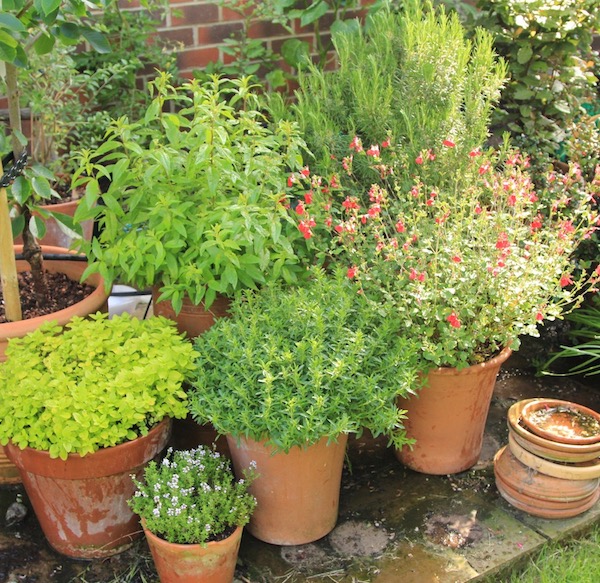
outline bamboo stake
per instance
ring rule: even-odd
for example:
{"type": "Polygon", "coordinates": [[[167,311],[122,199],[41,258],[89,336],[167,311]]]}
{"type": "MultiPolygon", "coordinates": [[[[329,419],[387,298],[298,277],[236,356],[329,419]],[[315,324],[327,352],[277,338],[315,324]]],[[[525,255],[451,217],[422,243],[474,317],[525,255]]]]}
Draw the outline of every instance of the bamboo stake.
{"type": "MultiPolygon", "coordinates": [[[[13,246],[12,230],[6,189],[3,186],[0,190],[0,279],[4,300],[5,314],[8,321],[18,321],[22,319],[16,264],[13,246]]],[[[0,161],[0,177],[4,172],[1,160],[0,161]]]]}

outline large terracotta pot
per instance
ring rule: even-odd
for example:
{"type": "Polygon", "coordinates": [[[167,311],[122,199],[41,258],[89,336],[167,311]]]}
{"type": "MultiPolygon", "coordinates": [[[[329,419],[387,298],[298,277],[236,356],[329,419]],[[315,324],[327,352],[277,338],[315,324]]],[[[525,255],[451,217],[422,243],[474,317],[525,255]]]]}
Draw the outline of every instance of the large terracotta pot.
{"type": "Polygon", "coordinates": [[[487,362],[459,370],[452,368],[440,368],[429,371],[427,384],[416,395],[398,400],[398,406],[408,411],[405,425],[408,437],[417,439],[412,449],[406,447],[396,451],[396,456],[403,464],[416,471],[428,474],[439,475],[454,474],[468,469],[477,462],[482,448],[484,430],[497,375],[501,366],[512,353],[508,348],[487,362]]]}
{"type": "Polygon", "coordinates": [[[273,448],[250,439],[227,437],[234,469],[237,476],[254,461],[257,467],[258,476],[248,489],[258,501],[247,529],[252,535],[265,542],[281,545],[298,545],[312,542],[325,536],[334,528],[337,521],[342,472],[347,440],[347,434],[339,435],[336,442],[329,443],[326,437],[315,444],[304,448],[295,446],[287,453],[274,453],[273,448]]]}
{"type": "Polygon", "coordinates": [[[19,468],[25,489],[48,542],[56,551],[74,558],[89,559],[102,558],[124,551],[141,534],[138,517],[132,512],[127,503],[136,491],[131,474],[142,480],[144,466],[163,451],[170,437],[171,419],[165,419],[150,431],[147,435],[114,447],[105,448],[84,456],[72,454],[65,460],[58,458],[52,459],[47,452],[28,448],[22,449],[9,442],[5,449],[12,462],[19,468]]]}
{"type": "MultiPolygon", "coordinates": [[[[0,323],[0,362],[6,360],[5,353],[9,338],[22,337],[35,330],[43,323],[47,321],[55,321],[60,325],[64,325],[75,316],[86,316],[97,311],[107,311],[108,294],[104,288],[104,282],[98,274],[94,274],[85,281],[95,287],[95,291],[82,301],[70,307],[55,313],[17,322],[5,323],[0,323]]],[[[67,274],[70,278],[79,281],[87,266],[87,262],[80,262],[53,260],[44,260],[44,266],[50,273],[59,272],[67,274]]],[[[2,446],[0,446],[0,483],[15,483],[20,481],[19,473],[12,463],[7,459],[2,446]]],[[[70,252],[63,248],[42,246],[42,254],[64,254],[70,252]]],[[[19,260],[16,267],[19,272],[29,270],[27,261],[19,260]]],[[[18,245],[14,247],[16,254],[22,252],[22,246],[18,245]]]]}
{"type": "Polygon", "coordinates": [[[229,299],[223,296],[217,297],[208,310],[205,309],[204,304],[194,305],[187,296],[184,299],[182,309],[177,315],[170,301],[165,301],[157,302],[157,298],[161,295],[156,286],[152,289],[152,297],[154,314],[162,316],[175,321],[178,329],[180,333],[185,333],[189,339],[195,338],[210,328],[214,323],[217,318],[228,316],[228,311],[230,303],[229,299]]]}
{"type": "Polygon", "coordinates": [[[239,527],[227,538],[220,541],[209,542],[205,547],[198,544],[179,544],[171,543],[157,536],[144,527],[144,531],[161,583],[231,583],[234,577],[235,569],[243,528],[239,527]]]}

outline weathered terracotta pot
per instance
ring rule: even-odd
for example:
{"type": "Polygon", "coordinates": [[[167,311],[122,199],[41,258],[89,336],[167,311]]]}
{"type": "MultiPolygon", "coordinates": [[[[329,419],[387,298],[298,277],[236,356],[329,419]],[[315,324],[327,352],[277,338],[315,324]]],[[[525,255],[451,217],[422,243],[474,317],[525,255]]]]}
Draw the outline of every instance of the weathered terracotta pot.
{"type": "Polygon", "coordinates": [[[398,399],[398,407],[408,411],[405,425],[408,437],[417,439],[412,449],[405,447],[396,451],[396,456],[403,464],[416,471],[428,474],[439,475],[454,474],[468,469],[478,461],[481,452],[486,421],[496,380],[500,367],[510,356],[511,350],[507,348],[487,362],[459,370],[452,368],[438,368],[429,372],[427,383],[416,395],[398,399]]]}
{"type": "Polygon", "coordinates": [[[250,439],[227,437],[235,472],[238,477],[248,467],[252,461],[256,462],[258,476],[248,489],[258,502],[247,528],[252,535],[265,542],[281,545],[299,545],[315,541],[328,534],[335,526],[338,514],[342,472],[348,435],[343,434],[337,437],[337,442],[328,443],[325,437],[315,444],[305,448],[294,447],[287,453],[274,453],[272,448],[250,439]]]}
{"type": "Polygon", "coordinates": [[[210,328],[214,323],[217,318],[229,316],[228,311],[230,303],[229,299],[225,297],[217,297],[208,310],[205,309],[204,304],[194,305],[187,296],[184,299],[182,309],[177,315],[170,301],[165,301],[157,302],[157,298],[161,295],[156,286],[152,289],[152,297],[154,314],[162,316],[175,321],[178,329],[180,333],[185,333],[189,339],[195,338],[210,328]]]}
{"type": "MultiPolygon", "coordinates": [[[[47,321],[55,321],[60,325],[64,325],[75,316],[85,316],[98,311],[107,311],[107,303],[109,295],[104,288],[104,281],[98,274],[94,274],[85,281],[95,287],[95,291],[82,301],[70,307],[55,313],[17,322],[0,323],[0,363],[6,359],[5,352],[9,338],[22,337],[35,330],[43,323],[47,321]]],[[[70,278],[79,281],[87,266],[87,262],[74,262],[55,260],[44,260],[44,267],[51,273],[58,272],[67,274],[70,278]]],[[[18,471],[6,457],[4,448],[0,445],[0,483],[14,483],[21,482],[18,471]]],[[[57,247],[44,247],[42,249],[43,254],[65,254],[70,252],[66,249],[57,247]]],[[[21,272],[30,269],[26,261],[20,260],[17,263],[17,270],[21,272]]],[[[15,254],[22,252],[22,246],[14,246],[15,254]]]]}
{"type": "Polygon", "coordinates": [[[22,449],[10,443],[5,447],[9,458],[19,468],[25,489],[48,542],[56,551],[74,558],[89,559],[103,558],[124,551],[141,534],[138,517],[130,509],[127,502],[134,494],[135,487],[131,478],[132,474],[141,479],[145,465],[165,448],[170,437],[171,419],[165,419],[150,431],[147,435],[114,447],[105,448],[84,456],[72,453],[66,460],[50,458],[49,453],[29,448],[22,449]]]}
{"type": "Polygon", "coordinates": [[[535,516],[546,518],[566,518],[575,516],[589,509],[600,497],[599,478],[584,480],[573,480],[554,477],[541,473],[529,467],[516,458],[509,447],[505,446],[498,451],[494,459],[494,470],[497,489],[505,500],[517,508],[535,516]]]}
{"type": "Polygon", "coordinates": [[[229,537],[221,541],[210,542],[204,547],[198,544],[179,544],[171,543],[157,536],[144,527],[144,531],[161,583],[231,583],[234,577],[235,569],[243,528],[239,526],[229,537]]]}

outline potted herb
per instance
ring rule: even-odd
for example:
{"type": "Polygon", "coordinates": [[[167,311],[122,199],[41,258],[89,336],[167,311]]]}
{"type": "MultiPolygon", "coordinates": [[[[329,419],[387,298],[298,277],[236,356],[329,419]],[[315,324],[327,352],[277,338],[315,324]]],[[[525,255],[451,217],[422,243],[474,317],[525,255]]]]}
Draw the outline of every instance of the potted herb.
{"type": "Polygon", "coordinates": [[[192,450],[174,451],[170,448],[161,463],[151,461],[145,469],[143,481],[134,480],[137,490],[129,502],[130,507],[141,517],[143,527],[161,582],[166,583],[185,580],[229,581],[233,579],[243,527],[249,520],[256,503],[248,488],[255,476],[252,467],[245,469],[244,477],[236,481],[229,461],[213,449],[201,446],[192,450]]]}
{"type": "MultiPolygon", "coordinates": [[[[152,101],[139,123],[120,118],[110,126],[105,143],[95,150],[82,152],[80,168],[75,178],[87,182],[86,193],[75,217],[82,220],[93,218],[99,222],[101,233],[97,240],[81,246],[92,261],[85,274],[100,273],[109,284],[117,278],[140,289],[155,286],[155,310],[164,315],[186,314],[197,306],[223,313],[227,308],[217,299],[230,297],[240,289],[254,287],[279,278],[294,282],[301,269],[288,237],[290,225],[285,206],[288,172],[300,169],[304,144],[294,124],[285,121],[268,128],[261,101],[247,78],[233,81],[214,77],[204,84],[194,80],[177,87],[171,86],[169,74],[162,73],[150,85],[152,101]],[[100,181],[108,179],[107,191],[101,194],[100,181]],[[104,204],[95,206],[101,196],[104,204]]],[[[181,321],[180,329],[194,336],[202,330],[181,321]]]]}
{"type": "Polygon", "coordinates": [[[355,291],[341,272],[331,278],[316,270],[309,284],[286,290],[279,285],[267,286],[256,293],[248,292],[233,302],[230,318],[220,320],[196,340],[197,368],[190,397],[190,408],[197,422],[211,422],[219,433],[226,435],[236,472],[255,460],[259,476],[249,489],[259,502],[248,528],[256,538],[277,544],[302,544],[321,538],[334,527],[337,517],[340,483],[347,435],[368,428],[374,435],[385,434],[398,446],[407,442],[403,427],[403,412],[396,407],[396,398],[414,391],[416,374],[416,346],[397,336],[397,324],[384,307],[375,310],[355,291]]]}
{"type": "Polygon", "coordinates": [[[164,448],[170,436],[171,418],[185,417],[187,399],[182,384],[193,368],[193,348],[177,332],[172,322],[162,318],[139,320],[123,315],[109,320],[105,314],[98,313],[88,319],[74,318],[64,329],[50,322],[24,337],[9,341],[7,361],[0,365],[0,443],[6,446],[7,455],[19,469],[26,490],[48,541],[58,552],[81,558],[101,557],[116,553],[129,546],[137,531],[137,520],[126,504],[134,489],[130,474],[140,475],[143,466],[164,448]],[[81,498],[84,491],[91,497],[81,498]]]}
{"type": "Polygon", "coordinates": [[[451,137],[440,141],[439,146],[418,153],[415,163],[421,170],[408,182],[402,166],[403,149],[379,144],[364,148],[359,137],[350,141],[347,155],[338,163],[352,186],[344,190],[333,177],[335,188],[317,176],[305,178],[314,186],[310,204],[303,202],[300,215],[295,208],[300,231],[308,233],[315,250],[346,266],[348,277],[367,300],[392,306],[401,334],[420,343],[421,369],[430,384],[413,399],[400,399],[400,406],[408,410],[408,434],[417,439],[415,448],[399,452],[400,460],[419,471],[444,474],[465,470],[478,460],[487,413],[496,375],[502,362],[519,346],[519,335],[539,335],[538,327],[545,319],[554,320],[578,306],[598,281],[598,271],[588,273],[573,264],[571,255],[581,241],[593,232],[599,216],[593,205],[599,195],[600,175],[588,183],[576,166],[566,176],[550,173],[546,180],[549,188],[536,190],[527,170],[528,158],[506,145],[495,151],[472,150],[465,161],[455,161],[461,155],[451,137]],[[373,184],[354,179],[353,165],[358,159],[372,168],[373,184]],[[459,166],[463,174],[452,184],[453,171],[459,166]],[[432,421],[435,410],[441,415],[440,422],[432,421]],[[473,410],[481,413],[477,423],[473,418],[473,410]],[[440,429],[439,435],[430,430],[433,424],[440,429]],[[429,442],[433,451],[424,449],[429,442]]]}

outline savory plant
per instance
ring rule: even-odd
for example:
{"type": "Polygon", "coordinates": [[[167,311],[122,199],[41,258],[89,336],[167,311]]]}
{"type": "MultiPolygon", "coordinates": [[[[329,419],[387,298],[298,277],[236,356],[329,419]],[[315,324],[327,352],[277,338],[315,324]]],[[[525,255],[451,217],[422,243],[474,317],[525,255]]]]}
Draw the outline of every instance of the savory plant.
{"type": "Polygon", "coordinates": [[[249,79],[227,80],[216,77],[204,84],[194,80],[177,87],[171,86],[168,74],[162,73],[149,85],[153,99],[140,122],[132,122],[122,117],[111,124],[105,143],[95,150],[82,152],[80,168],[75,174],[74,184],[86,183],[86,193],[77,210],[76,220],[96,219],[102,231],[97,240],[81,244],[91,261],[85,275],[99,271],[109,286],[117,278],[141,289],[157,284],[162,292],[159,301],[170,300],[178,313],[186,293],[195,305],[203,301],[208,309],[218,294],[230,296],[240,289],[254,287],[279,278],[294,282],[301,270],[288,236],[296,236],[286,211],[288,169],[301,169],[304,145],[296,125],[283,121],[268,129],[260,100],[249,79]],[[109,181],[106,191],[102,193],[101,181],[109,181]]]}
{"type": "Polygon", "coordinates": [[[600,167],[592,181],[586,181],[576,165],[565,176],[552,171],[547,178],[548,188],[537,191],[527,171],[528,158],[507,145],[496,151],[471,150],[467,162],[454,164],[465,172],[452,183],[452,171],[438,172],[436,167],[450,169],[456,156],[461,156],[450,137],[436,147],[420,152],[414,162],[420,170],[407,186],[396,166],[404,154],[390,144],[376,144],[363,147],[359,138],[352,139],[346,156],[338,161],[339,172],[326,181],[316,176],[304,178],[304,196],[293,209],[299,229],[315,253],[346,266],[348,276],[363,296],[376,306],[389,304],[401,335],[418,342],[424,367],[464,367],[484,361],[507,346],[517,350],[521,334],[537,336],[539,323],[561,317],[582,303],[584,293],[595,288],[599,274],[598,268],[590,273],[575,268],[571,256],[576,247],[597,228],[598,216],[595,202],[600,196],[600,167]],[[353,180],[353,163],[360,158],[372,168],[373,183],[366,187],[362,179],[353,180]],[[337,178],[343,174],[354,186],[345,190],[337,178]]]}
{"type": "Polygon", "coordinates": [[[256,504],[255,498],[247,491],[256,474],[254,466],[244,471],[244,477],[236,481],[232,471],[230,461],[213,449],[201,445],[197,449],[181,451],[168,450],[165,458],[159,463],[152,461],[145,467],[143,482],[133,478],[137,489],[128,506],[144,520],[147,529],[157,536],[172,543],[205,545],[209,542],[224,539],[238,527],[247,524],[256,504]]]}
{"type": "Polygon", "coordinates": [[[190,409],[197,422],[210,421],[219,433],[259,440],[264,439],[278,450],[288,451],[292,447],[315,443],[324,437],[334,438],[342,433],[361,432],[365,426],[376,435],[386,434],[397,446],[408,442],[402,424],[404,412],[396,407],[396,398],[416,390],[416,347],[412,342],[399,336],[397,321],[384,306],[374,310],[356,291],[342,272],[329,277],[323,271],[314,271],[312,280],[304,286],[286,289],[279,285],[268,286],[257,292],[248,292],[232,303],[231,318],[220,319],[206,332],[196,339],[197,368],[190,397],[190,409]]]}
{"type": "Polygon", "coordinates": [[[0,365],[0,443],[5,444],[10,440],[21,448],[29,447],[50,452],[50,456],[65,459],[71,452],[83,455],[133,439],[146,433],[165,417],[182,418],[187,414],[187,395],[181,386],[193,369],[193,347],[179,335],[172,321],[157,317],[141,321],[126,314],[108,319],[106,314],[97,313],[88,319],[74,318],[64,329],[51,322],[22,338],[11,339],[6,352],[8,360],[0,365]]]}

